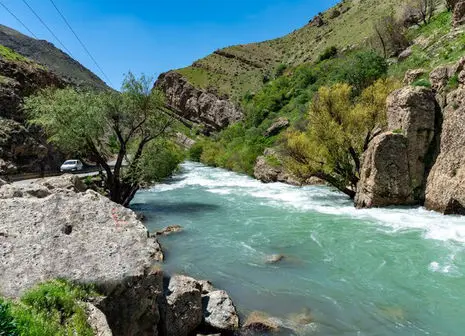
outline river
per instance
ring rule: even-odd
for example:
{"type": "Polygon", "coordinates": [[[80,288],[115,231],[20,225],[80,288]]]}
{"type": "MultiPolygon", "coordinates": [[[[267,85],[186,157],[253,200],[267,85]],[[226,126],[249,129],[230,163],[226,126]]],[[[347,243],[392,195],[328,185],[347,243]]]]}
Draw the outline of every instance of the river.
{"type": "Polygon", "coordinates": [[[163,268],[170,273],[179,273],[211,280],[215,286],[229,291],[242,316],[257,309],[293,325],[293,316],[303,311],[311,313],[314,323],[299,326],[298,332],[302,335],[462,335],[465,331],[465,218],[444,216],[421,208],[400,208],[356,210],[349,199],[330,188],[323,186],[295,187],[279,183],[265,184],[243,175],[186,161],[175,177],[150,189],[139,192],[132,203],[132,208],[145,214],[149,231],[175,224],[182,225],[184,232],[159,239],[167,256],[163,268]],[[266,257],[272,254],[282,254],[286,259],[276,264],[266,264],[266,257]]]}

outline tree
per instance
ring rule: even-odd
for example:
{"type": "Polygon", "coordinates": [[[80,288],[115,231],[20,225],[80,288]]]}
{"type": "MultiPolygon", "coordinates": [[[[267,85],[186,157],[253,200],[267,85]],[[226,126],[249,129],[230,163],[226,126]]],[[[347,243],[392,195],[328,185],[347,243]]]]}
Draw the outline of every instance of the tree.
{"type": "Polygon", "coordinates": [[[315,176],[326,181],[350,197],[354,199],[361,166],[361,157],[373,137],[380,133],[386,122],[385,109],[385,102],[389,93],[401,85],[396,81],[391,79],[380,79],[362,92],[355,102],[352,98],[353,88],[347,84],[336,84],[330,87],[321,87],[311,105],[309,112],[309,125],[307,130],[303,132],[292,130],[287,133],[282,149],[285,165],[293,174],[302,180],[315,176]]]}
{"type": "Polygon", "coordinates": [[[125,77],[121,92],[107,91],[102,93],[78,91],[72,88],[58,89],[46,89],[26,99],[24,106],[29,115],[31,123],[41,126],[45,131],[50,141],[66,152],[87,157],[96,162],[104,172],[104,185],[110,199],[117,203],[128,206],[141,184],[154,181],[167,175],[175,168],[180,159],[174,148],[165,146],[175,120],[163,111],[164,101],[162,94],[156,90],[151,90],[152,80],[144,76],[137,78],[130,73],[125,77]],[[162,163],[156,161],[152,154],[156,151],[166,156],[174,155],[175,164],[171,163],[168,170],[165,166],[161,176],[156,168],[162,163]],[[113,170],[109,164],[108,160],[116,155],[116,159],[113,170]]]}
{"type": "Polygon", "coordinates": [[[384,58],[388,58],[392,55],[397,55],[411,44],[407,37],[406,30],[394,16],[393,13],[382,17],[376,22],[374,26],[375,36],[376,40],[380,43],[382,51],[384,58]]]}
{"type": "Polygon", "coordinates": [[[422,23],[427,24],[429,23],[433,15],[436,8],[436,4],[435,0],[411,0],[406,3],[403,9],[402,18],[403,21],[406,26],[418,24],[422,23]]]}

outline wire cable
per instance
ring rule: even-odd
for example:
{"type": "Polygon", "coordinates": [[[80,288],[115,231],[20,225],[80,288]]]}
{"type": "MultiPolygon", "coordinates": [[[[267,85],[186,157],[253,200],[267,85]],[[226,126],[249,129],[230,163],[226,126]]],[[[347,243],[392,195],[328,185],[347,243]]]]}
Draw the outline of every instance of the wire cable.
{"type": "Polygon", "coordinates": [[[60,44],[68,54],[72,57],[73,57],[72,54],[61,41],[56,35],[48,26],[42,19],[34,10],[28,3],[26,0],[22,0],[23,2],[31,11],[37,18],[42,24],[53,36],[60,44]]]}
{"type": "Polygon", "coordinates": [[[68,21],[62,13],[58,8],[53,0],[50,0],[50,1],[65,23],[74,35],[85,51],[103,75],[108,82],[113,86],[112,82],[111,81],[97,62],[88,49],[85,45],[71,26],[68,21]]]}
{"type": "Polygon", "coordinates": [[[10,14],[28,31],[34,38],[38,39],[38,38],[17,16],[2,2],[0,0],[0,5],[10,14]]]}

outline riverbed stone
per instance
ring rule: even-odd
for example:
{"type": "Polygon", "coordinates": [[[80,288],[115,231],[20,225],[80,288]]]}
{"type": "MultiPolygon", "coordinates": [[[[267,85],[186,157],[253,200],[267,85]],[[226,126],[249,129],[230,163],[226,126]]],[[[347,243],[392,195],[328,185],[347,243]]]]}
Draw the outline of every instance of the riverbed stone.
{"type": "Polygon", "coordinates": [[[167,290],[165,291],[166,301],[162,307],[162,318],[164,322],[164,334],[168,336],[188,336],[201,325],[203,318],[202,296],[201,293],[202,289],[200,284],[195,279],[182,275],[175,275],[168,280],[167,290]]]}
{"type": "Polygon", "coordinates": [[[216,290],[202,296],[202,300],[204,313],[204,320],[207,325],[216,329],[230,331],[238,329],[239,325],[239,318],[237,314],[236,309],[229,295],[224,290],[216,290]]]}
{"type": "Polygon", "coordinates": [[[266,314],[261,312],[255,311],[250,314],[247,318],[243,326],[242,325],[242,330],[246,332],[257,332],[262,333],[279,332],[280,328],[279,324],[272,318],[266,314]]]}

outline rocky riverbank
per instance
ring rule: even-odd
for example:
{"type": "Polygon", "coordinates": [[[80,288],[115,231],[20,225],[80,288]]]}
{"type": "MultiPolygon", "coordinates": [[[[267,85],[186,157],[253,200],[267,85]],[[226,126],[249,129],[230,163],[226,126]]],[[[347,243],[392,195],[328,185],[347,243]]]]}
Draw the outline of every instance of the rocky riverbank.
{"type": "Polygon", "coordinates": [[[222,334],[230,334],[239,328],[239,319],[234,304],[226,292],[215,288],[207,281],[200,281],[181,275],[167,276],[161,269],[160,264],[163,260],[163,254],[157,240],[149,235],[145,227],[137,218],[135,213],[86,188],[76,176],[66,175],[19,187],[4,182],[0,183],[0,215],[2,219],[0,226],[0,251],[3,257],[0,262],[0,294],[13,300],[38,283],[57,278],[62,278],[79,283],[94,284],[103,297],[88,303],[89,320],[97,335],[190,335],[199,329],[222,334]]]}

